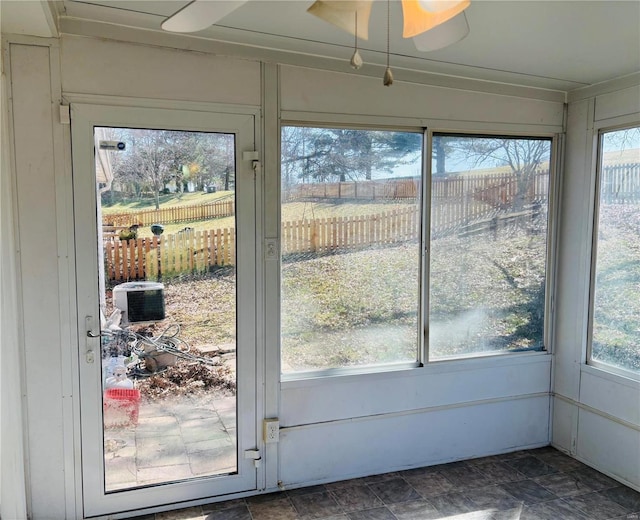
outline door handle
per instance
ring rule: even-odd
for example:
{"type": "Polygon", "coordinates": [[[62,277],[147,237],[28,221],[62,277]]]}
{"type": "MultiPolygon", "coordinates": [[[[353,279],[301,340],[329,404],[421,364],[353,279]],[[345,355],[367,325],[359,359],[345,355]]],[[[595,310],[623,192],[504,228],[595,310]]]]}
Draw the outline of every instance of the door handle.
{"type": "Polygon", "coordinates": [[[86,336],[87,340],[85,342],[86,346],[85,357],[85,361],[90,364],[95,362],[94,342],[88,339],[98,338],[101,336],[100,331],[96,332],[93,329],[94,318],[91,316],[85,316],[85,326],[86,336]]]}

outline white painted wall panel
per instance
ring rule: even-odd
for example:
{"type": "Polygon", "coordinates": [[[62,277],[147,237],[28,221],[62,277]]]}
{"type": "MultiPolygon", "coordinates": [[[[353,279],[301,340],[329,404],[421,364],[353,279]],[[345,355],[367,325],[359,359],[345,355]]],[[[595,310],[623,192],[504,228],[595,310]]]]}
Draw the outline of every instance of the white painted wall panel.
{"type": "Polygon", "coordinates": [[[58,265],[56,223],[54,158],[55,152],[52,131],[53,124],[49,48],[43,46],[11,45],[11,76],[13,103],[18,212],[18,239],[20,251],[21,288],[23,300],[25,362],[27,369],[26,379],[30,493],[32,497],[32,515],[36,518],[65,518],[65,500],[63,450],[62,375],[60,348],[58,265]]]}
{"type": "Polygon", "coordinates": [[[575,449],[572,442],[575,437],[575,428],[577,424],[578,408],[574,405],[567,402],[559,398],[554,398],[553,403],[552,430],[552,445],[567,452],[571,452],[575,449]]]}
{"type": "Polygon", "coordinates": [[[636,86],[606,94],[601,95],[596,98],[595,111],[595,121],[600,121],[606,119],[622,116],[635,113],[640,113],[640,86],[636,86]]]}
{"type": "Polygon", "coordinates": [[[494,358],[473,360],[462,360],[445,364],[392,372],[348,376],[282,383],[281,425],[291,426],[358,417],[450,405],[488,399],[515,397],[523,395],[549,392],[551,357],[543,354],[519,359],[494,358]]]}
{"type": "Polygon", "coordinates": [[[0,103],[3,108],[1,116],[0,199],[0,274],[0,354],[0,518],[26,518],[27,512],[23,432],[22,369],[21,342],[19,330],[20,315],[16,258],[17,246],[15,236],[13,206],[15,193],[10,150],[11,145],[8,106],[8,88],[5,75],[2,74],[0,82],[0,103]]]}
{"type": "MultiPolygon", "coordinates": [[[[640,427],[640,382],[611,375],[601,370],[585,367],[582,374],[580,402],[590,407],[603,411],[612,416],[640,427]]],[[[640,466],[640,457],[638,461],[640,466]]]]}
{"type": "Polygon", "coordinates": [[[585,410],[580,410],[579,417],[580,428],[578,438],[576,456],[597,469],[619,480],[640,490],[640,431],[625,426],[585,410]]]}
{"type": "Polygon", "coordinates": [[[592,114],[592,101],[586,100],[569,106],[565,165],[563,179],[558,248],[558,263],[556,299],[556,319],[554,349],[555,365],[555,392],[575,400],[579,399],[580,367],[586,358],[586,322],[588,309],[589,277],[591,246],[590,224],[589,217],[592,205],[591,160],[591,148],[592,142],[585,132],[592,114]]]}
{"type": "Polygon", "coordinates": [[[484,122],[562,126],[563,103],[518,98],[514,97],[397,82],[391,88],[384,88],[381,79],[289,66],[281,66],[281,106],[283,111],[320,112],[339,114],[375,114],[383,116],[438,119],[456,121],[484,122]]]}
{"type": "Polygon", "coordinates": [[[281,479],[285,486],[334,481],[338,480],[511,451],[522,448],[546,445],[548,440],[549,397],[538,397],[522,400],[488,403],[423,413],[374,417],[283,430],[280,439],[280,457],[281,479]]]}
{"type": "Polygon", "coordinates": [[[70,93],[97,94],[114,96],[256,105],[261,103],[261,86],[260,63],[199,53],[79,37],[65,36],[61,41],[63,92],[70,93]]]}
{"type": "Polygon", "coordinates": [[[599,470],[640,489],[640,383],[587,365],[587,328],[588,318],[592,228],[594,205],[596,141],[598,126],[604,124],[613,125],[635,121],[640,113],[640,84],[632,87],[625,83],[616,90],[609,84],[612,92],[570,103],[568,113],[567,141],[560,226],[555,354],[554,389],[558,396],[554,401],[553,443],[561,448],[570,450],[579,458],[599,470]]]}

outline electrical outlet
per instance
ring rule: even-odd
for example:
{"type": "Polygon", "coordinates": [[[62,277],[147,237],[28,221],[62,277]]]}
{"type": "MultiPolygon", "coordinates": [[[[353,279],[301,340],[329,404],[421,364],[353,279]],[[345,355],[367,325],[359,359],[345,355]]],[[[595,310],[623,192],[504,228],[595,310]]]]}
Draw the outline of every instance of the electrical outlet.
{"type": "Polygon", "coordinates": [[[277,250],[277,239],[273,238],[267,238],[265,241],[265,259],[273,259],[277,258],[278,251],[277,250]]]}
{"type": "Polygon", "coordinates": [[[265,443],[277,443],[279,440],[279,420],[276,418],[272,418],[270,419],[265,419],[263,423],[263,435],[265,443]]]}

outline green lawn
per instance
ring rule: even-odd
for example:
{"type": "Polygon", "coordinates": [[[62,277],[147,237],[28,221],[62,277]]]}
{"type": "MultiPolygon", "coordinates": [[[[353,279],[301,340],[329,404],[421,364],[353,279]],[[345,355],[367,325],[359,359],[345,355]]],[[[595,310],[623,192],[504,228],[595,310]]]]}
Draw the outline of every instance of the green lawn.
{"type": "MultiPolygon", "coordinates": [[[[383,212],[413,207],[416,203],[400,202],[352,202],[312,202],[291,202],[282,204],[282,221],[293,221],[307,219],[372,215],[383,212]]],[[[216,229],[233,228],[235,224],[234,216],[221,218],[171,224],[163,224],[165,234],[174,234],[187,227],[192,228],[197,231],[216,229]]],[[[211,202],[234,192],[221,192],[214,194],[185,194],[180,205],[186,205],[211,202]]],[[[144,206],[134,208],[130,206],[121,204],[102,209],[104,214],[128,211],[140,211],[154,208],[153,204],[148,203],[144,206]]],[[[152,237],[150,226],[138,228],[138,238],[152,237]]],[[[172,199],[165,200],[162,207],[174,207],[178,205],[174,194],[172,199]]]]}
{"type": "MultiPolygon", "coordinates": [[[[232,195],[233,191],[219,191],[215,193],[205,193],[200,191],[189,193],[160,195],[160,208],[178,207],[202,204],[206,204],[232,195]]],[[[114,204],[110,204],[103,202],[102,209],[102,213],[106,215],[116,213],[131,212],[149,210],[155,209],[155,198],[145,198],[140,200],[133,200],[126,202],[118,202],[114,204]]]]}
{"type": "Polygon", "coordinates": [[[594,307],[593,342],[593,356],[596,360],[629,368],[640,373],[640,209],[631,205],[602,205],[600,212],[600,220],[598,246],[596,287],[594,307]]]}

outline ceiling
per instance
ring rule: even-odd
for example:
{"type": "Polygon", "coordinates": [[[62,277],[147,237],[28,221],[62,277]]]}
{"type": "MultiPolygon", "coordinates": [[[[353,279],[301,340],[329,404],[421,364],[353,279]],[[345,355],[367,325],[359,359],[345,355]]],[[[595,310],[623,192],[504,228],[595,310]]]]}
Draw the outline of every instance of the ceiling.
{"type": "MultiPolygon", "coordinates": [[[[427,53],[417,51],[412,41],[401,37],[402,9],[399,1],[391,0],[391,65],[394,71],[403,69],[564,91],[568,91],[640,71],[640,1],[636,0],[569,0],[508,1],[473,0],[466,13],[471,32],[465,39],[447,48],[427,53]]],[[[190,39],[223,41],[311,57],[318,56],[348,61],[353,51],[354,37],[305,12],[313,0],[251,0],[213,26],[196,34],[181,36],[186,42],[190,39]]],[[[90,21],[106,23],[104,27],[123,26],[161,32],[160,22],[190,2],[184,0],[64,0],[51,4],[57,14],[57,26],[61,32],[73,32],[78,27],[99,27],[83,22],[90,21]]],[[[374,3],[369,28],[369,40],[358,42],[366,66],[385,64],[386,34],[386,1],[378,0],[374,3]]],[[[26,4],[46,5],[46,3],[2,0],[3,32],[25,32],[28,16],[12,26],[5,25],[5,11],[14,15],[26,4]]]]}

